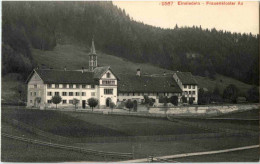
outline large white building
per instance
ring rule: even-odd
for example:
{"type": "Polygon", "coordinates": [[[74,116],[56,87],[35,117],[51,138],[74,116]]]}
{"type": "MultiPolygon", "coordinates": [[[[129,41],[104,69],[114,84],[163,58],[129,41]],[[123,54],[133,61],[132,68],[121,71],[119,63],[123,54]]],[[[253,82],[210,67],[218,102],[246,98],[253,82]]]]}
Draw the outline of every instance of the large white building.
{"type": "Polygon", "coordinates": [[[121,74],[117,75],[111,70],[110,66],[101,67],[97,67],[97,57],[95,49],[94,41],[92,41],[91,51],[89,55],[89,68],[87,69],[82,68],[81,70],[72,70],[38,69],[34,69],[28,78],[27,82],[28,86],[27,107],[35,107],[46,108],[56,106],[51,102],[52,96],[59,95],[63,98],[59,106],[67,107],[73,106],[73,99],[75,98],[79,100],[78,108],[86,108],[88,99],[92,97],[98,99],[98,108],[108,107],[110,102],[114,102],[115,103],[131,99],[137,102],[141,102],[144,98],[144,94],[155,99],[158,104],[160,95],[170,97],[175,95],[181,100],[182,95],[185,95],[188,99],[193,98],[195,103],[197,103],[198,91],[197,82],[190,73],[177,72],[173,74],[155,76],[149,75],[142,75],[140,69],[138,69],[136,74],[121,74]]]}

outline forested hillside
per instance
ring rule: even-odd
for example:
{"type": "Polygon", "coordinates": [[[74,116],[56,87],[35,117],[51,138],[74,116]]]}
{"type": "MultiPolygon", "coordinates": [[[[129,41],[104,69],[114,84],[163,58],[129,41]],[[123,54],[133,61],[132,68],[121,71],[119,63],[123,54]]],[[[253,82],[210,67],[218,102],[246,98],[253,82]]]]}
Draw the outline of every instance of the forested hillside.
{"type": "Polygon", "coordinates": [[[259,36],[248,34],[233,33],[225,31],[218,31],[215,29],[204,29],[200,27],[192,27],[178,28],[177,25],[171,29],[163,29],[146,25],[140,22],[135,21],[127,15],[124,10],[119,9],[110,2],[39,2],[2,2],[3,31],[2,53],[3,64],[2,68],[3,74],[13,72],[20,73],[26,76],[36,64],[31,54],[31,48],[43,50],[52,50],[58,44],[79,44],[89,46],[94,35],[96,45],[101,52],[125,58],[135,62],[145,62],[160,66],[171,70],[190,71],[197,75],[214,78],[215,73],[226,75],[250,84],[258,84],[258,56],[259,36]]]}

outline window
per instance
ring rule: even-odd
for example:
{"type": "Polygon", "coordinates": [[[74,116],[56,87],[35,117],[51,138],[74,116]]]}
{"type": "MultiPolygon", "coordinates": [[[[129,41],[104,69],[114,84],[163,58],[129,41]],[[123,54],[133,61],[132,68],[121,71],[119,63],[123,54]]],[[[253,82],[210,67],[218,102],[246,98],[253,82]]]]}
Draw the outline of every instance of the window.
{"type": "Polygon", "coordinates": [[[47,88],[52,88],[52,84],[47,84],[47,88]]]}
{"type": "Polygon", "coordinates": [[[52,92],[48,92],[47,94],[48,96],[52,96],[52,92]]]}
{"type": "Polygon", "coordinates": [[[189,94],[187,93],[189,92],[185,91],[185,95],[189,94]]]}
{"type": "Polygon", "coordinates": [[[62,84],[63,88],[67,88],[67,84],[63,84],[63,86],[62,84]]]}
{"type": "Polygon", "coordinates": [[[95,96],[95,92],[91,92],[91,96],[95,96]]]}
{"type": "Polygon", "coordinates": [[[86,96],[86,92],[82,92],[82,96],[86,96]]]}
{"type": "Polygon", "coordinates": [[[67,100],[62,100],[62,103],[65,104],[67,103],[67,100]]]}
{"type": "Polygon", "coordinates": [[[187,85],[184,85],[184,88],[187,88],[187,85]]]}
{"type": "Polygon", "coordinates": [[[95,89],[95,85],[91,85],[92,90],[94,87],[95,89]]]}
{"type": "Polygon", "coordinates": [[[59,88],[59,84],[55,84],[55,88],[59,88]]]}
{"type": "Polygon", "coordinates": [[[135,96],[135,93],[133,93],[133,96],[135,96]]]}
{"type": "Polygon", "coordinates": [[[69,84],[69,88],[73,88],[73,84],[69,84]]]}
{"type": "Polygon", "coordinates": [[[37,95],[35,91],[34,94],[35,97],[37,95]]]}
{"type": "Polygon", "coordinates": [[[195,85],[192,85],[192,88],[195,89],[195,85]]]}
{"type": "Polygon", "coordinates": [[[55,96],[58,96],[59,94],[59,92],[55,92],[55,96]]]}
{"type": "Polygon", "coordinates": [[[82,85],[82,88],[86,88],[86,85],[82,85]]]}
{"type": "Polygon", "coordinates": [[[69,96],[73,96],[73,92],[69,92],[69,96]]]}
{"type": "Polygon", "coordinates": [[[73,104],[73,100],[69,100],[69,104],[73,104]]]}
{"type": "Polygon", "coordinates": [[[189,94],[191,94],[191,91],[189,91],[189,94]]]}
{"type": "Polygon", "coordinates": [[[35,83],[34,88],[37,88],[37,84],[36,85],[35,83]]]}
{"type": "Polygon", "coordinates": [[[78,84],[76,84],[76,88],[79,88],[81,86],[78,84]]]}
{"type": "Polygon", "coordinates": [[[67,96],[67,92],[62,92],[62,96],[67,96]]]}
{"type": "Polygon", "coordinates": [[[107,78],[110,78],[110,74],[109,71],[106,75],[107,78]]]}
{"type": "Polygon", "coordinates": [[[191,89],[191,85],[188,85],[188,88],[191,89]]]}
{"type": "Polygon", "coordinates": [[[107,95],[112,95],[113,93],[113,89],[104,89],[104,94],[107,95]]]}
{"type": "Polygon", "coordinates": [[[53,102],[51,100],[47,100],[47,103],[51,104],[53,102]]]}
{"type": "Polygon", "coordinates": [[[30,92],[31,97],[32,96],[32,92],[30,92]]]}
{"type": "Polygon", "coordinates": [[[80,96],[80,92],[76,92],[76,96],[80,96]]]}
{"type": "Polygon", "coordinates": [[[195,95],[195,91],[192,91],[192,94],[195,95]]]}

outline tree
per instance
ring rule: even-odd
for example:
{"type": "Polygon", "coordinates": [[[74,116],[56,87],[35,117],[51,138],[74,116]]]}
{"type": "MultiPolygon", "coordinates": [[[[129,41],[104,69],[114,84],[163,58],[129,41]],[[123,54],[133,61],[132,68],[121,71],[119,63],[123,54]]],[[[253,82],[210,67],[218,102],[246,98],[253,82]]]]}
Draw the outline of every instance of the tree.
{"type": "Polygon", "coordinates": [[[171,96],[169,100],[173,105],[178,106],[178,96],[171,96]]]}
{"type": "Polygon", "coordinates": [[[187,99],[183,94],[182,99],[182,103],[187,103],[187,99]]]}
{"type": "Polygon", "coordinates": [[[75,98],[73,100],[73,105],[75,106],[75,110],[76,110],[78,103],[79,105],[79,100],[75,98]]]}
{"type": "Polygon", "coordinates": [[[113,112],[113,110],[115,107],[116,106],[114,102],[110,102],[109,105],[110,108],[113,112]]]}
{"type": "Polygon", "coordinates": [[[259,91],[258,87],[254,86],[247,91],[247,96],[246,94],[247,101],[254,103],[258,103],[259,101],[259,91]]]}
{"type": "Polygon", "coordinates": [[[230,84],[230,85],[226,87],[223,93],[223,98],[227,100],[233,102],[231,103],[236,103],[236,100],[238,96],[238,89],[234,84],[230,84]]]}
{"type": "Polygon", "coordinates": [[[153,106],[155,102],[155,99],[151,98],[149,100],[149,106],[153,106]]]}
{"type": "Polygon", "coordinates": [[[189,104],[192,105],[194,100],[193,96],[192,98],[191,96],[189,99],[189,104]]]}
{"type": "Polygon", "coordinates": [[[129,109],[130,112],[130,108],[131,110],[134,106],[134,103],[129,99],[128,99],[125,104],[125,107],[129,109]]]}
{"type": "Polygon", "coordinates": [[[57,95],[56,95],[52,97],[52,100],[51,98],[52,103],[56,104],[56,110],[57,108],[57,104],[59,104],[60,103],[62,99],[61,96],[57,95]]]}
{"type": "Polygon", "coordinates": [[[97,106],[98,104],[98,100],[94,98],[89,98],[88,101],[88,105],[92,108],[92,112],[93,112],[93,108],[97,106]]]}
{"type": "Polygon", "coordinates": [[[220,94],[220,92],[218,86],[215,86],[214,90],[210,97],[210,101],[213,102],[218,103],[222,102],[222,98],[220,94]]]}

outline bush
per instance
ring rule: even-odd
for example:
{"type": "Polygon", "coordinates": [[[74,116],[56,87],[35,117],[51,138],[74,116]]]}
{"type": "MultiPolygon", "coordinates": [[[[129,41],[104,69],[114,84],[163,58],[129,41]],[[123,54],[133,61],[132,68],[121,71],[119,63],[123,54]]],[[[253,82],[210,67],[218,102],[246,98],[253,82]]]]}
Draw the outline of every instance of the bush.
{"type": "Polygon", "coordinates": [[[178,97],[176,96],[171,96],[169,100],[173,105],[178,106],[178,97]]]}
{"type": "Polygon", "coordinates": [[[79,100],[75,98],[73,100],[73,104],[75,107],[75,111],[79,102],[79,100]]]}
{"type": "Polygon", "coordinates": [[[234,103],[236,103],[236,100],[238,96],[238,89],[234,84],[230,84],[230,85],[226,87],[223,93],[223,98],[234,103]]]}
{"type": "Polygon", "coordinates": [[[110,102],[109,105],[109,106],[112,111],[115,107],[116,106],[114,102],[110,102]]]}
{"type": "Polygon", "coordinates": [[[247,101],[251,102],[252,103],[258,103],[259,101],[259,92],[258,87],[254,86],[247,91],[247,96],[246,94],[247,101]]]}
{"type": "Polygon", "coordinates": [[[134,103],[129,99],[128,99],[125,104],[125,107],[129,109],[130,112],[130,108],[131,110],[134,106],[134,103]]]}

